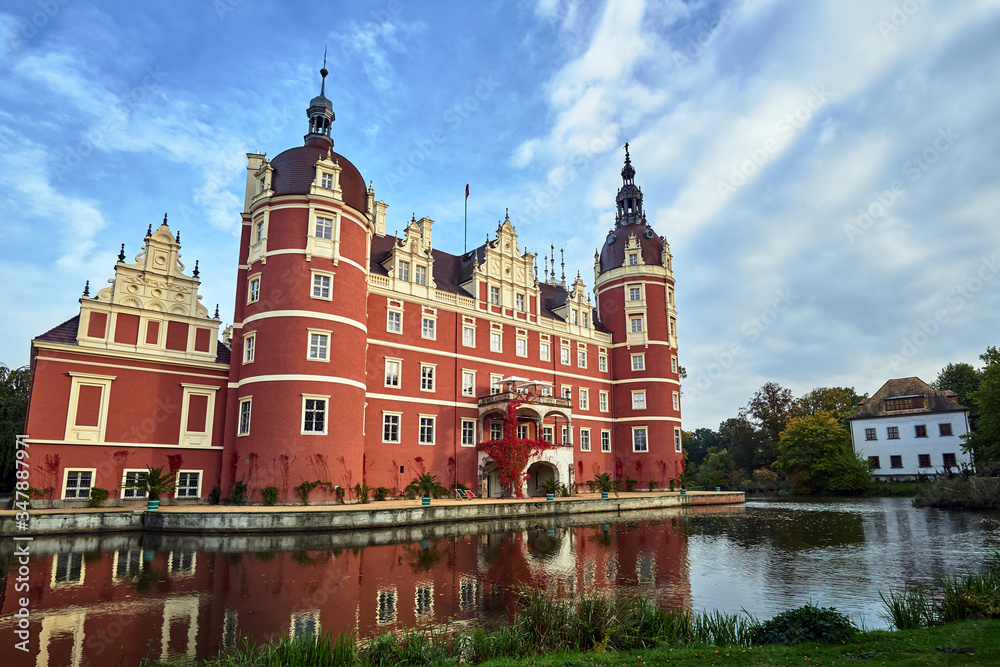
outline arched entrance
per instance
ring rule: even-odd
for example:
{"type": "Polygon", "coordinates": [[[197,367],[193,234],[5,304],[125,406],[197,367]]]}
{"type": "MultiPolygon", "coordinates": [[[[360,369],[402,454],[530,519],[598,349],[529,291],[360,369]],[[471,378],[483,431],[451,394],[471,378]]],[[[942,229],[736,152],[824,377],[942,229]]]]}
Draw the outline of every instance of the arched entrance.
{"type": "Polygon", "coordinates": [[[526,472],[527,476],[527,484],[526,495],[530,497],[544,496],[546,492],[540,489],[542,485],[548,478],[554,478],[559,481],[559,475],[556,466],[546,461],[537,461],[529,466],[526,472]]]}

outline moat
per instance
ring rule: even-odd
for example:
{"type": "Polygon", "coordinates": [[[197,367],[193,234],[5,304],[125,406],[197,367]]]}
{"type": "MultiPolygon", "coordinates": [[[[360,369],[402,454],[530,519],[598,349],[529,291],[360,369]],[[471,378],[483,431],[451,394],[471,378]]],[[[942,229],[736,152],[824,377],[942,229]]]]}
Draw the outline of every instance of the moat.
{"type": "MultiPolygon", "coordinates": [[[[36,538],[30,545],[31,653],[14,652],[7,664],[116,664],[124,651],[128,665],[145,656],[172,659],[209,656],[247,636],[259,642],[277,634],[355,631],[362,637],[400,628],[444,623],[495,626],[511,618],[516,584],[527,581],[566,596],[586,592],[641,594],[671,608],[749,612],[764,618],[807,602],[836,607],[867,627],[884,627],[878,593],[975,569],[1000,545],[1000,513],[965,513],[913,508],[908,499],[863,499],[835,501],[752,500],[743,505],[690,507],[502,522],[441,525],[420,527],[415,541],[395,542],[392,531],[237,535],[115,534],[36,538]]],[[[12,633],[17,563],[5,543],[6,573],[0,632],[12,633]]]]}

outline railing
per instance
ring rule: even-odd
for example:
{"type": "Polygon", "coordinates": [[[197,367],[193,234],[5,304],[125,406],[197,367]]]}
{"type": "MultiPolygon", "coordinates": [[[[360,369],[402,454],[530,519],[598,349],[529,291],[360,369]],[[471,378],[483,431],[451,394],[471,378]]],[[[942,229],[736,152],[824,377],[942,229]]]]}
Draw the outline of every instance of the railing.
{"type": "MultiPolygon", "coordinates": [[[[521,400],[526,396],[522,392],[505,391],[478,398],[478,406],[483,407],[490,406],[514,400],[521,400]]],[[[565,409],[572,410],[572,399],[553,396],[544,396],[536,394],[529,394],[530,398],[529,402],[534,405],[540,405],[565,409]]]]}

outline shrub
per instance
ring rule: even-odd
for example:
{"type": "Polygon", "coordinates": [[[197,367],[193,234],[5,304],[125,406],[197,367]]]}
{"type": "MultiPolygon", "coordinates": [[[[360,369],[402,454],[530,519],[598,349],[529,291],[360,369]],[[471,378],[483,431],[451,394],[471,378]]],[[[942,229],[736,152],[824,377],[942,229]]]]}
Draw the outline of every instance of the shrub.
{"type": "Polygon", "coordinates": [[[109,496],[109,491],[106,489],[98,487],[92,487],[91,489],[89,506],[96,508],[103,507],[105,502],[109,496]]]}
{"type": "Polygon", "coordinates": [[[637,483],[637,480],[634,480],[627,475],[625,476],[624,485],[627,492],[633,492],[634,489],[637,483]]]}
{"type": "Polygon", "coordinates": [[[235,482],[235,483],[230,500],[230,505],[237,506],[243,506],[247,504],[248,495],[247,490],[247,485],[242,480],[235,482]]]}
{"type": "Polygon", "coordinates": [[[381,486],[375,490],[374,495],[374,501],[385,501],[389,494],[389,488],[381,486]]]}
{"type": "Polygon", "coordinates": [[[221,494],[221,490],[220,486],[214,486],[211,490],[208,497],[208,501],[210,505],[218,505],[220,502],[221,494]]]}
{"type": "Polygon", "coordinates": [[[654,480],[650,480],[648,484],[649,491],[653,491],[657,489],[659,485],[658,481],[654,480]]]}
{"type": "MultiPolygon", "coordinates": [[[[332,484],[328,482],[317,481],[304,481],[294,488],[295,493],[301,500],[303,505],[308,505],[308,499],[312,490],[319,486],[323,486],[330,490],[332,489],[332,484]]],[[[337,501],[343,503],[343,488],[338,486],[336,490],[337,501]]]]}
{"type": "Polygon", "coordinates": [[[355,493],[358,504],[367,504],[369,500],[368,488],[366,484],[359,483],[355,485],[355,493]]]}
{"type": "Polygon", "coordinates": [[[804,642],[829,642],[849,640],[857,630],[851,621],[833,608],[820,608],[810,604],[782,613],[756,627],[749,635],[752,645],[773,644],[795,645],[804,642]]]}
{"type": "Polygon", "coordinates": [[[336,502],[339,504],[344,504],[345,500],[345,489],[340,486],[336,486],[334,490],[335,494],[336,502]]]}
{"type": "Polygon", "coordinates": [[[261,493],[263,500],[264,506],[271,506],[275,505],[278,495],[278,488],[274,486],[267,486],[262,489],[261,493]]]}

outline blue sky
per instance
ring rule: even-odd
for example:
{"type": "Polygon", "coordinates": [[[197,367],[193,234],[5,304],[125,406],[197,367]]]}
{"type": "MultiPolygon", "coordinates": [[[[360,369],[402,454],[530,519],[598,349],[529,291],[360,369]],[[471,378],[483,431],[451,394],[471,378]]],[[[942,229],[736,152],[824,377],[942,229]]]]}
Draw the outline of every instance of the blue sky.
{"type": "Polygon", "coordinates": [[[672,243],[682,363],[690,374],[684,386],[684,426],[713,428],[737,411],[763,382],[776,381],[800,394],[819,386],[849,386],[871,394],[888,378],[916,375],[930,382],[949,361],[975,362],[986,346],[1000,344],[1000,191],[997,180],[1000,145],[1000,2],[734,0],[726,2],[540,0],[536,2],[266,2],[231,0],[178,3],[139,3],[38,0],[6,2],[0,16],[0,306],[8,316],[0,332],[0,361],[12,366],[27,363],[30,339],[74,315],[86,279],[96,291],[111,275],[121,242],[134,257],[147,227],[169,213],[171,227],[182,232],[184,262],[200,260],[203,302],[230,322],[247,151],[277,153],[302,142],[307,101],[318,92],[323,46],[329,46],[327,92],[335,107],[334,148],[353,161],[389,205],[387,228],[400,231],[413,213],[435,219],[435,247],[461,252],[464,186],[469,182],[469,247],[493,233],[508,207],[522,246],[543,256],[551,244],[565,250],[567,275],[593,285],[593,254],[613,224],[614,198],[627,139],[651,224],[672,243]]]}

